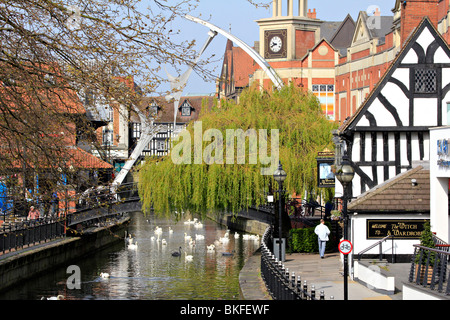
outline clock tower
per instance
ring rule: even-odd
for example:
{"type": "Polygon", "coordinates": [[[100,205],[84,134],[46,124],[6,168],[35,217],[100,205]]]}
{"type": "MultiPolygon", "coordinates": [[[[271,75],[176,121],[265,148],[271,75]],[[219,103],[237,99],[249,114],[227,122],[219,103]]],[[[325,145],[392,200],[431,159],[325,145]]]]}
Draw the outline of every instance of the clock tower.
{"type": "Polygon", "coordinates": [[[315,12],[308,11],[307,6],[307,0],[273,0],[273,14],[271,18],[267,18],[256,21],[260,28],[260,54],[267,60],[286,61],[300,59],[319,39],[320,34],[319,27],[322,21],[315,18],[315,12]],[[296,9],[299,11],[294,13],[294,2],[297,2],[296,9]],[[293,14],[298,13],[298,15],[293,14]]]}

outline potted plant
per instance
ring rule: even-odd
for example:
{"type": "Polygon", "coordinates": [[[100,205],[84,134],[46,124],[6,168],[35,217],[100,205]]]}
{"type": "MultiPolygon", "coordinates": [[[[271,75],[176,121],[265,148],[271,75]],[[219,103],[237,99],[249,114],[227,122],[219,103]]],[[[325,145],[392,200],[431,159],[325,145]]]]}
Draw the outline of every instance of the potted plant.
{"type": "MultiPolygon", "coordinates": [[[[427,265],[428,256],[428,252],[426,250],[422,250],[422,258],[419,251],[415,258],[415,279],[417,279],[417,273],[420,272],[420,282],[423,283],[424,281],[424,277],[427,265]]],[[[433,239],[433,234],[432,234],[429,220],[424,225],[424,229],[421,235],[420,240],[420,244],[421,246],[433,249],[435,246],[433,239]]],[[[430,252],[429,257],[428,265],[427,282],[429,285],[431,282],[431,278],[432,276],[434,263],[436,258],[436,254],[434,252],[430,252]]]]}

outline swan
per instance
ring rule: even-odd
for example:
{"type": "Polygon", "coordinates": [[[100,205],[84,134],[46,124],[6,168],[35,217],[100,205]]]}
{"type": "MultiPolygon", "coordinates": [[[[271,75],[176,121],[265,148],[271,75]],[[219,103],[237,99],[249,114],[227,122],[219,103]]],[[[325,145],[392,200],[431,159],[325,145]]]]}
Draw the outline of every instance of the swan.
{"type": "Polygon", "coordinates": [[[104,272],[100,273],[100,277],[105,278],[109,278],[110,277],[109,273],[102,273],[104,272]]]}
{"type": "Polygon", "coordinates": [[[205,237],[203,236],[205,235],[197,234],[195,236],[196,240],[204,240],[205,237]]]}
{"type": "Polygon", "coordinates": [[[153,236],[151,236],[151,241],[155,241],[155,237],[153,236]]]}
{"type": "Polygon", "coordinates": [[[203,226],[204,225],[200,222],[195,222],[194,225],[195,228],[202,228],[203,226]]]}
{"type": "Polygon", "coordinates": [[[172,228],[170,226],[169,228],[169,234],[172,234],[173,232],[172,228]]]}
{"type": "Polygon", "coordinates": [[[165,245],[167,244],[167,241],[164,239],[162,239],[162,244],[165,245]]]}
{"type": "Polygon", "coordinates": [[[181,256],[181,249],[182,249],[180,245],[179,250],[180,251],[176,251],[172,252],[172,256],[177,257],[181,256]]]}
{"type": "Polygon", "coordinates": [[[56,296],[57,297],[53,296],[48,298],[42,297],[41,300],[63,300],[66,298],[62,295],[60,295],[56,296]]]}
{"type": "Polygon", "coordinates": [[[128,249],[132,250],[136,250],[138,246],[137,241],[133,244],[129,244],[128,247],[128,249]]]}
{"type": "Polygon", "coordinates": [[[239,239],[239,235],[240,237],[239,233],[236,232],[234,236],[235,239],[239,239]]]}
{"type": "Polygon", "coordinates": [[[186,255],[185,258],[186,261],[192,261],[193,260],[193,256],[191,255],[186,255]]]}
{"type": "Polygon", "coordinates": [[[184,233],[184,237],[185,241],[189,241],[193,238],[190,236],[186,234],[188,233],[184,233]]]}

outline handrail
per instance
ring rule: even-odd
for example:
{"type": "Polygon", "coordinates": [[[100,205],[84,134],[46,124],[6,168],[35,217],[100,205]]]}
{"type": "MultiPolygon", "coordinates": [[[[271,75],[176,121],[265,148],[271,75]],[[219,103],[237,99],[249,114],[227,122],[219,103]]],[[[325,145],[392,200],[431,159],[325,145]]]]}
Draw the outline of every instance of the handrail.
{"type": "MultiPolygon", "coordinates": [[[[380,252],[379,250],[380,260],[381,262],[382,258],[382,243],[386,241],[387,239],[392,238],[392,242],[394,240],[394,236],[393,235],[389,235],[385,237],[377,242],[373,244],[367,248],[358,253],[358,261],[362,260],[361,259],[362,254],[376,247],[376,246],[380,246],[380,252]]],[[[394,256],[393,252],[394,246],[392,245],[392,257],[394,260],[394,256]]]]}
{"type": "Polygon", "coordinates": [[[433,248],[425,247],[417,244],[412,246],[415,248],[414,253],[412,257],[409,277],[408,281],[424,288],[428,286],[430,290],[445,294],[446,296],[450,296],[450,276],[447,280],[448,268],[448,262],[450,259],[450,252],[433,248]],[[444,288],[445,284],[447,288],[444,288]]]}

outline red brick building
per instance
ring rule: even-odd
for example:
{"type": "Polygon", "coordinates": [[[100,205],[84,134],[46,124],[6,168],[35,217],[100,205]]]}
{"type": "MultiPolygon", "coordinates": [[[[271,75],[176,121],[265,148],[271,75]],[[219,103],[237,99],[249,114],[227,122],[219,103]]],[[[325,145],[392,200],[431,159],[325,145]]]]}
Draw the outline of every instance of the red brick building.
{"type": "MultiPolygon", "coordinates": [[[[285,83],[292,83],[310,90],[317,95],[328,118],[341,123],[353,114],[363,102],[382,77],[408,38],[426,15],[448,43],[450,37],[448,27],[449,0],[425,0],[393,1],[392,14],[384,15],[375,5],[360,13],[355,22],[349,14],[343,21],[324,21],[317,18],[321,15],[314,9],[308,9],[307,0],[299,0],[296,6],[298,13],[294,11],[294,1],[273,0],[273,17],[257,20],[260,30],[259,41],[255,42],[254,48],[268,61],[285,83]]],[[[256,81],[263,89],[270,89],[272,85],[271,81],[251,58],[246,55],[244,51],[228,42],[226,47],[221,75],[217,84],[217,93],[219,98],[237,98],[241,90],[256,81]]]]}

